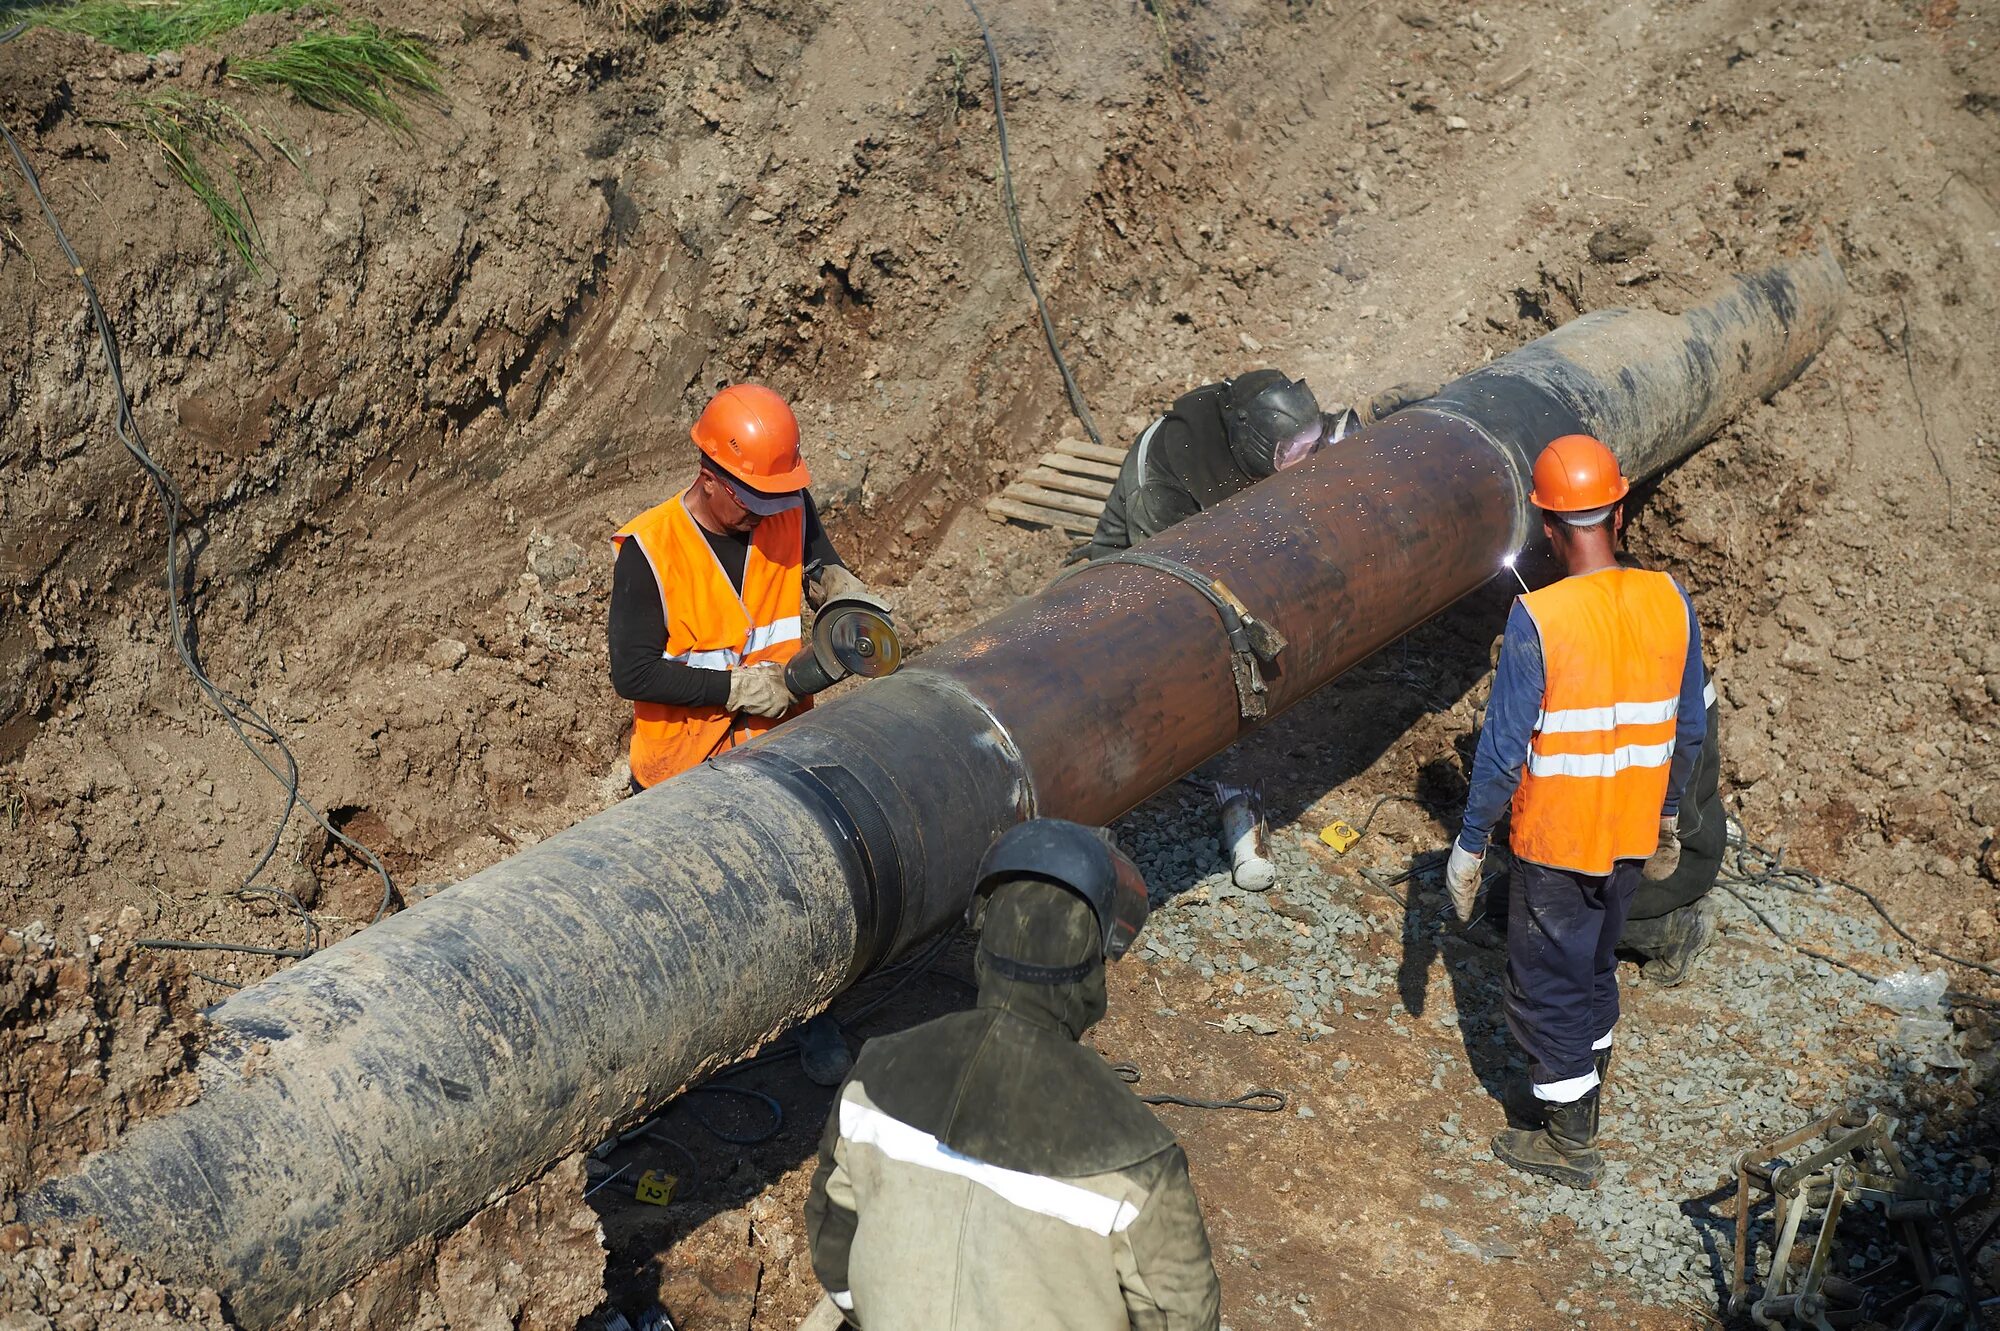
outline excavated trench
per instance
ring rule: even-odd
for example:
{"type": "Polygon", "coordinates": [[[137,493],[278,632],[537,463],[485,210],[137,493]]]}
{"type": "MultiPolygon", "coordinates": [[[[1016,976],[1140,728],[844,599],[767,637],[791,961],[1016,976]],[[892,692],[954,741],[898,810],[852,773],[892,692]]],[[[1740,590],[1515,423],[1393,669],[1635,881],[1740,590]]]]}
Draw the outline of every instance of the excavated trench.
{"type": "MultiPolygon", "coordinates": [[[[201,56],[139,62],[39,30],[0,49],[0,115],[23,138],[113,313],[143,428],[204,524],[196,588],[207,665],[284,729],[312,797],[384,854],[415,898],[605,808],[622,784],[620,710],[603,679],[604,534],[677,483],[686,422],[718,381],[757,376],[796,396],[835,538],[928,645],[986,618],[1054,573],[1063,540],[988,522],[978,503],[1072,424],[1010,250],[977,29],[956,10],[882,14],[779,2],[676,8],[665,26],[545,0],[530,7],[384,15],[434,42],[447,87],[410,139],[274,98],[239,105],[310,154],[308,171],[246,158],[240,167],[270,252],[256,275],[214,245],[205,213],[133,138],[104,128],[158,93],[231,96],[201,56]]],[[[2000,224],[1993,19],[1949,4],[1639,5],[1585,16],[1526,0],[1489,7],[1236,4],[988,7],[1003,61],[1021,214],[1063,344],[1101,426],[1124,439],[1181,386],[1264,361],[1303,373],[1331,400],[1411,377],[1449,378],[1585,310],[1623,303],[1677,310],[1725,274],[1832,241],[1855,287],[1842,331],[1813,372],[1659,485],[1637,515],[1636,546],[1689,583],[1722,659],[1731,807],[1754,837],[1876,891],[1920,937],[1975,960],[1996,950],[1994,549],[1977,535],[1996,474],[1996,385],[1972,338],[1992,321],[2000,224]]],[[[134,958],[136,936],[297,946],[303,927],[290,909],[228,895],[268,839],[281,799],[172,663],[159,585],[160,517],[113,437],[102,369],[32,203],[11,176],[0,194],[0,399],[0,558],[10,597],[0,636],[0,879],[10,951],[5,1061],[25,1072],[5,1111],[11,1193],[185,1097],[201,1007],[287,963],[253,956],[134,958]]],[[[565,1325],[597,1306],[602,1222],[621,1307],[663,1301],[685,1325],[786,1326],[811,1291],[795,1215],[817,1102],[778,1078],[786,1129],[760,1147],[731,1149],[690,1119],[675,1129],[699,1160],[677,1208],[579,1197],[575,1162],[322,1312],[329,1322],[565,1325]]],[[[1184,1118],[1238,1326],[1299,1295],[1308,1318],[1384,1323],[1445,1299],[1445,1273],[1395,1252],[1421,1189],[1378,1182],[1347,1203],[1347,1232],[1313,1209],[1309,1183],[1366,1149],[1386,1177],[1428,1178],[1423,1152],[1360,1128],[1278,1150],[1302,1175],[1236,1182],[1251,1128],[1184,1118]]],[[[1446,794],[1380,822],[1409,853],[1443,841],[1496,619],[1475,597],[1235,758],[1283,775],[1273,801],[1302,832],[1395,790],[1446,794]]],[[[1109,1038],[1141,1054],[1166,1030],[1192,1049],[1167,1075],[1286,1084],[1329,1113],[1331,1056],[1145,1013],[1229,1004],[1211,956],[1149,957],[1109,1038]]],[[[339,937],[366,924],[381,888],[354,859],[295,821],[267,874],[339,937]]],[[[1550,1217],[1531,1261],[1457,1273],[1495,1325],[1531,1325],[1596,1239],[1550,1217]]],[[[184,1292],[83,1271],[76,1241],[0,1231],[0,1248],[110,1302],[220,1317],[184,1292]]],[[[1369,1102],[1399,1103],[1404,1053],[1372,1033],[1341,1039],[1369,1102]]],[[[1684,1295],[1609,1270],[1594,1296],[1665,1326],[1684,1295]]],[[[947,956],[876,1018],[900,1022],[961,1000],[947,956]]]]}

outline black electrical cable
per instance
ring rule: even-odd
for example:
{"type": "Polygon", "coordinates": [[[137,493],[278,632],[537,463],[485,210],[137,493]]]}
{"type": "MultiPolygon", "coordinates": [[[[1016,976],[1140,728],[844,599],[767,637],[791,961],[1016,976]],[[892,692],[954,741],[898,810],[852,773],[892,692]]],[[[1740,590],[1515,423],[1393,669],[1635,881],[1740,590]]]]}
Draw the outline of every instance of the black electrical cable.
{"type": "Polygon", "coordinates": [[[1419,797],[1397,793],[1381,795],[1375,802],[1361,824],[1356,830],[1357,840],[1367,834],[1380,810],[1387,804],[1393,802],[1408,803],[1427,813],[1431,812],[1429,803],[1419,797]]]}
{"type": "Polygon", "coordinates": [[[1011,169],[1008,134],[1002,96],[1000,62],[996,47],[983,15],[974,0],[964,0],[979,26],[988,59],[1001,164],[1005,210],[1018,260],[1036,305],[1048,347],[1061,376],[1073,411],[1093,442],[1102,446],[1103,441],[1061,350],[1053,321],[1039,287],[1022,229],[1011,169]]]}
{"type": "MultiPolygon", "coordinates": [[[[114,429],[122,445],[145,472],[164,511],[167,531],[166,585],[172,637],[179,660],[246,749],[286,789],[286,803],[266,847],[242,882],[245,889],[257,889],[255,879],[275,856],[294,809],[301,808],[331,837],[364,859],[383,881],[383,895],[371,923],[384,918],[398,895],[390,872],[374,852],[336,828],[300,791],[298,762],[275,726],[240,697],[220,687],[208,676],[188,635],[192,624],[191,592],[185,584],[180,551],[187,549],[187,572],[192,572],[196,547],[181,523],[188,507],[171,476],[148,452],[125,385],[117,340],[94,285],[44,191],[22,147],[3,123],[0,133],[83,291],[108,365],[116,406],[114,429]],[[282,769],[258,743],[258,738],[276,750],[282,762],[282,769]],[[184,603],[190,603],[187,619],[182,618],[184,603]]],[[[21,24],[0,39],[12,40],[26,25],[21,24]]]]}
{"type": "MultiPolygon", "coordinates": [[[[1750,886],[1769,886],[1807,895],[1822,895],[1832,888],[1840,888],[1862,897],[1895,933],[1918,950],[1952,964],[2000,978],[2000,968],[1947,953],[1914,937],[1888,910],[1875,895],[1859,886],[1783,863],[1783,851],[1774,852],[1747,840],[1735,825],[1731,826],[1728,845],[1733,854],[1727,883],[1750,886]]],[[[1801,951],[1866,976],[1866,972],[1800,947],[1801,951]]],[[[1791,943],[1761,912],[1758,917],[1775,934],[1791,943]]],[[[1732,891],[1740,902],[1745,898],[1732,891]]]]}
{"type": "Polygon", "coordinates": [[[253,945],[187,940],[155,939],[137,939],[133,945],[142,948],[160,950],[217,951],[296,959],[311,955],[311,951],[294,948],[277,948],[253,945]]]}
{"type": "Polygon", "coordinates": [[[776,1098],[757,1090],[729,1085],[709,1083],[688,1088],[687,1095],[702,1094],[731,1096],[752,1100],[762,1105],[770,1115],[769,1126],[762,1131],[747,1134],[725,1131],[706,1115],[689,1106],[689,1112],[705,1130],[725,1143],[743,1146],[760,1144],[776,1136],[782,1129],[785,1117],[782,1105],[776,1098]]]}
{"type": "Polygon", "coordinates": [[[266,898],[289,909],[300,918],[305,930],[303,946],[310,952],[318,950],[322,930],[316,917],[295,894],[285,889],[268,886],[245,886],[229,894],[239,900],[266,898]]]}
{"type": "MultiPolygon", "coordinates": [[[[1237,1110],[1260,1113],[1275,1113],[1283,1111],[1289,1105],[1287,1092],[1268,1088],[1252,1088],[1232,1100],[1206,1099],[1169,1094],[1137,1095],[1140,1102],[1155,1105],[1174,1105],[1206,1110],[1237,1110]]],[[[1111,1063],[1112,1071],[1127,1084],[1136,1084],[1144,1074],[1134,1062],[1111,1063]]]]}

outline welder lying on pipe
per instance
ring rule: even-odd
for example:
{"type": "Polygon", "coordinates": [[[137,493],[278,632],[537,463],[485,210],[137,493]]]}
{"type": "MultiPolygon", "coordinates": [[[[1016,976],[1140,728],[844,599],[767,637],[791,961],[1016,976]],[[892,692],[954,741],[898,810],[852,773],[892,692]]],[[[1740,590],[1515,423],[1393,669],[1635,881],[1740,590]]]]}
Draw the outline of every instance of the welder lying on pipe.
{"type": "MultiPolygon", "coordinates": [[[[1071,554],[1069,563],[1110,559],[1197,513],[1214,507],[1258,482],[1391,415],[1436,394],[1438,383],[1409,381],[1379,392],[1360,404],[1323,410],[1309,385],[1275,369],[1260,369],[1186,392],[1139,434],[1128,452],[1091,540],[1071,554]]],[[[1220,810],[1221,842],[1231,857],[1233,882],[1245,890],[1266,891],[1276,883],[1276,869],[1265,853],[1266,832],[1257,789],[1215,782],[1202,772],[1194,781],[1212,790],[1220,810]]]]}
{"type": "MultiPolygon", "coordinates": [[[[634,711],[629,753],[631,790],[635,794],[754,738],[811,707],[811,696],[851,673],[871,677],[894,673],[902,656],[888,604],[846,568],[824,531],[811,497],[797,419],[785,399],[769,388],[748,383],[726,387],[712,398],[689,433],[703,458],[692,484],[618,529],[608,632],[612,682],[634,711]],[[801,595],[817,613],[811,641],[802,647],[801,595]]],[[[821,1013],[794,1032],[806,1072],[819,1085],[837,1085],[852,1061],[834,1019],[821,1013]]]]}

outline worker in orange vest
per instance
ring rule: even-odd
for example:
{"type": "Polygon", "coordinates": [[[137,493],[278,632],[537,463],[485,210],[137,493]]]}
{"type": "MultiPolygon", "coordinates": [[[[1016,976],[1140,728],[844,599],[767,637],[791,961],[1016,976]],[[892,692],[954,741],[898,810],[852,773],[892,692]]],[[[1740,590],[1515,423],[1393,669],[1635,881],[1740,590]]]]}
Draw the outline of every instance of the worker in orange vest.
{"type": "Polygon", "coordinates": [[[1530,1058],[1529,1090],[1509,1112],[1527,1120],[1493,1139],[1494,1156],[1515,1168],[1579,1187],[1594,1187],[1604,1164],[1596,1145],[1601,1093],[1619,1009],[1614,950],[1639,882],[1669,878],[1679,862],[1678,812],[1686,781],[1706,735],[1699,622],[1685,594],[1667,574],[1625,567],[1616,559],[1628,485],[1611,450],[1591,436],[1569,435],[1550,442],[1534,464],[1531,502],[1543,511],[1542,527],[1567,577],[1516,599],[1509,616],[1473,768],[1464,818],[1446,866],[1447,884],[1460,921],[1470,920],[1492,829],[1511,803],[1511,847],[1515,864],[1508,904],[1505,1012],[1509,1027],[1530,1058]]]}
{"type": "Polygon", "coordinates": [[[634,704],[629,757],[635,793],[763,733],[811,704],[787,690],[784,664],[802,648],[801,595],[815,606],[866,588],[846,569],[825,535],[809,492],[810,475],[799,451],[799,424],[785,399],[765,386],[739,383],[715,394],[690,432],[702,456],[698,474],[686,489],[619,528],[609,623],[611,677],[617,693],[634,704]]]}

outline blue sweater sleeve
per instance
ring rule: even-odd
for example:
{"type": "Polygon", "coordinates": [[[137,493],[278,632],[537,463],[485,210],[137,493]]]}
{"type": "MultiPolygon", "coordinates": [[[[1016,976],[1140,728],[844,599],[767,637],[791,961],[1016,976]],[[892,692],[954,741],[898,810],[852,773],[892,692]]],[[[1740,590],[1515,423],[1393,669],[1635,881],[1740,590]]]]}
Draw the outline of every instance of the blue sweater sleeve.
{"type": "Polygon", "coordinates": [[[1517,598],[1508,617],[1484,723],[1473,761],[1468,797],[1457,844],[1470,854],[1484,854],[1493,830],[1518,787],[1543,701],[1545,675],[1542,648],[1534,621],[1517,598]]]}
{"type": "Polygon", "coordinates": [[[1699,620],[1684,590],[1689,623],[1688,647],[1678,706],[1675,750],[1669,771],[1669,783],[1662,809],[1662,818],[1677,816],[1687,781],[1697,762],[1706,738],[1707,707],[1704,695],[1706,683],[1699,620]]]}

